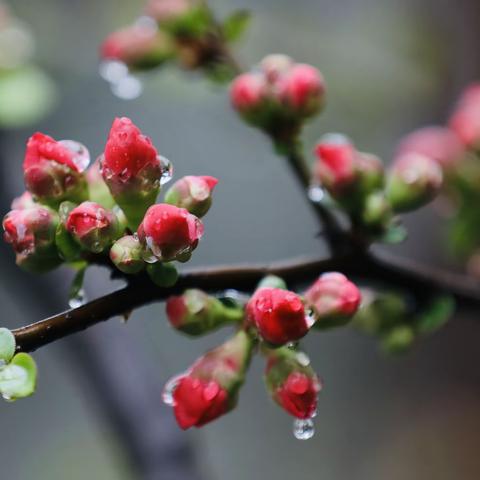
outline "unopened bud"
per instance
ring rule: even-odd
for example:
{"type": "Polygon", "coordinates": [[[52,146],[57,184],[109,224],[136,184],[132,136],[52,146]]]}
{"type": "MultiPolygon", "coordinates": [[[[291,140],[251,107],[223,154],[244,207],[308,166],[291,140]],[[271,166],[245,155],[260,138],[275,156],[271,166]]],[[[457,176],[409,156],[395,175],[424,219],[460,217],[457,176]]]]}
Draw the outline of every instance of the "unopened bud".
{"type": "Polygon", "coordinates": [[[117,240],[110,249],[110,259],[117,268],[124,273],[129,274],[135,274],[141,271],[145,268],[145,263],[143,259],[143,248],[137,237],[131,235],[127,235],[117,240]]]}
{"type": "Polygon", "coordinates": [[[172,287],[177,282],[179,275],[177,270],[173,263],[163,263],[158,262],[147,265],[147,272],[151,279],[157,286],[165,288],[172,287]]]}

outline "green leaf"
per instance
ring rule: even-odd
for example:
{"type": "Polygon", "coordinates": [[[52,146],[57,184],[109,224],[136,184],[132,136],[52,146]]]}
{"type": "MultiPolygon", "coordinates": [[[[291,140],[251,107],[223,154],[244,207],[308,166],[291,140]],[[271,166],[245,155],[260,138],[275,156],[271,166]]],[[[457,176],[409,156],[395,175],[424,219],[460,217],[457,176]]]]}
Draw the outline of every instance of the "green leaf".
{"type": "Polygon", "coordinates": [[[415,339],[415,332],[410,326],[406,325],[400,325],[393,328],[381,338],[381,347],[384,352],[391,354],[400,354],[405,352],[412,346],[415,339]]]}
{"type": "Polygon", "coordinates": [[[417,329],[419,333],[424,334],[432,333],[442,327],[451,317],[455,309],[455,302],[452,296],[448,295],[442,295],[433,299],[426,309],[417,317],[417,329]]]}
{"type": "Polygon", "coordinates": [[[223,30],[224,36],[227,42],[234,42],[239,40],[245,32],[249,25],[251,20],[251,13],[246,10],[237,10],[227,17],[223,24],[223,30]]]}
{"type": "Polygon", "coordinates": [[[16,342],[13,333],[9,329],[5,328],[0,328],[0,361],[2,360],[7,363],[11,360],[15,353],[16,342]]]}
{"type": "Polygon", "coordinates": [[[25,353],[17,353],[9,364],[0,369],[0,392],[4,399],[11,401],[29,396],[33,394],[36,386],[37,370],[35,362],[31,356],[25,353]]]}

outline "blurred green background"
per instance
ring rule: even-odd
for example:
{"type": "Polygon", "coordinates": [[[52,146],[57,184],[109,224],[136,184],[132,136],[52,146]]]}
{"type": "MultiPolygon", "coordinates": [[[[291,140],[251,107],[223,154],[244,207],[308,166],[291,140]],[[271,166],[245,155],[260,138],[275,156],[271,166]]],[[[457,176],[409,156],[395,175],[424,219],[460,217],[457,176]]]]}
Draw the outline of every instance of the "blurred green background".
{"type": "MultiPolygon", "coordinates": [[[[298,442],[291,433],[291,419],[269,401],[262,385],[262,361],[255,360],[236,411],[201,430],[179,434],[193,443],[197,467],[206,479],[344,480],[477,480],[480,466],[476,445],[480,439],[480,331],[477,312],[461,312],[438,334],[424,341],[406,356],[394,359],[380,355],[373,340],[348,329],[307,338],[306,345],[314,367],[326,381],[320,401],[316,436],[308,442],[298,442]]],[[[29,24],[35,37],[35,61],[55,84],[50,113],[24,127],[0,132],[2,212],[9,210],[8,199],[22,192],[22,164],[25,140],[35,130],[87,144],[93,156],[101,153],[113,116],[128,115],[153,139],[161,154],[173,161],[177,178],[185,174],[208,174],[220,178],[214,206],[206,219],[206,234],[192,261],[195,265],[247,261],[265,261],[326,251],[315,237],[318,227],[296,184],[262,135],[246,126],[231,112],[225,91],[196,76],[170,69],[144,75],[144,94],[130,103],[115,98],[98,75],[97,47],[106,34],[136,18],[143,2],[130,0],[16,0],[10,4],[14,13],[29,24]]],[[[250,8],[254,14],[253,26],[238,51],[245,64],[253,64],[269,53],[282,52],[320,67],[328,82],[328,105],[323,115],[306,128],[305,139],[308,148],[325,131],[341,131],[351,136],[361,150],[376,152],[388,162],[399,137],[420,125],[442,121],[457,93],[468,81],[480,77],[480,14],[477,0],[308,0],[216,1],[210,3],[223,16],[235,8],[250,8]]],[[[0,407],[0,458],[1,478],[24,480],[136,479],[120,442],[98,403],[90,367],[80,368],[79,344],[67,339],[35,354],[40,370],[38,392],[33,398],[0,407]]],[[[142,374],[135,354],[123,345],[136,344],[159,386],[166,377],[186,368],[198,355],[224,338],[228,332],[193,341],[178,335],[167,327],[162,304],[136,310],[127,326],[113,320],[79,337],[95,336],[105,362],[115,362],[128,390],[131,379],[142,374]]],[[[65,271],[37,280],[13,268],[13,256],[2,249],[1,290],[2,324],[11,328],[51,315],[66,305],[65,271]]],[[[428,262],[451,265],[442,237],[446,228],[430,208],[406,218],[411,231],[409,242],[395,251],[428,262]]],[[[88,275],[89,295],[93,297],[112,287],[105,272],[92,269],[88,275]]],[[[141,410],[143,391],[129,393],[138,396],[138,423],[148,421],[141,410]]]]}

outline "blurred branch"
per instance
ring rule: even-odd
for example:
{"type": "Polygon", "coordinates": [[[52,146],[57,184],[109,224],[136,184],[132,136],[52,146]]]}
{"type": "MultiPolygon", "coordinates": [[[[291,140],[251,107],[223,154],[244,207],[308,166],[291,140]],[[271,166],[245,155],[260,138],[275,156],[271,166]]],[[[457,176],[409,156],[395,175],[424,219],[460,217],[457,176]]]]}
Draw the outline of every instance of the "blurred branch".
{"type": "Polygon", "coordinates": [[[419,265],[408,260],[381,255],[355,253],[328,259],[319,258],[301,259],[263,264],[201,268],[187,270],[182,273],[176,285],[169,288],[160,288],[154,285],[147,275],[138,275],[128,286],[86,304],[24,327],[13,330],[19,351],[33,351],[54,341],[83,330],[115,316],[128,314],[134,309],[153,302],[163,300],[188,288],[198,288],[210,292],[217,292],[230,288],[242,291],[252,291],[263,277],[270,274],[282,277],[291,285],[296,285],[310,281],[322,272],[336,270],[365,279],[382,280],[413,291],[438,290],[449,292],[455,296],[459,303],[480,305],[480,283],[466,276],[419,265]]]}

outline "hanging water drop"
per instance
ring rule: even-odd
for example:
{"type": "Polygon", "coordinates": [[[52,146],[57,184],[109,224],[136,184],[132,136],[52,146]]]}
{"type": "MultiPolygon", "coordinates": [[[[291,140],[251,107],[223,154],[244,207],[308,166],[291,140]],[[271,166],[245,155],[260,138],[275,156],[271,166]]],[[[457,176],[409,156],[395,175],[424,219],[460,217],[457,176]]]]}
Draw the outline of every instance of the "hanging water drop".
{"type": "Polygon", "coordinates": [[[293,433],[296,439],[301,440],[307,440],[313,437],[315,432],[315,429],[313,421],[310,417],[309,419],[295,419],[293,425],[293,433]]]}
{"type": "Polygon", "coordinates": [[[86,297],[84,289],[80,289],[77,293],[76,295],[69,299],[69,300],[68,304],[71,309],[77,308],[85,304],[86,302],[86,297]]]}
{"type": "Polygon", "coordinates": [[[160,162],[161,166],[161,170],[160,185],[163,185],[167,183],[172,179],[173,173],[173,167],[172,163],[168,159],[160,155],[157,157],[160,162]]]}
{"type": "Polygon", "coordinates": [[[169,380],[168,381],[165,386],[162,393],[162,401],[168,406],[173,406],[174,402],[174,398],[173,395],[174,391],[183,375],[178,375],[174,377],[173,377],[169,380]]]}
{"type": "Polygon", "coordinates": [[[312,185],[308,190],[308,196],[311,201],[315,203],[319,203],[324,199],[325,195],[324,189],[321,186],[317,185],[312,185]]]}
{"type": "Polygon", "coordinates": [[[90,154],[88,150],[84,145],[79,142],[72,140],[61,140],[57,143],[60,143],[74,154],[72,159],[75,164],[80,172],[83,172],[88,166],[90,162],[90,154]]]}
{"type": "Polygon", "coordinates": [[[99,73],[102,78],[108,82],[114,84],[119,82],[124,77],[128,76],[129,72],[128,68],[126,64],[120,61],[114,60],[106,60],[101,62],[99,66],[99,73]]]}
{"type": "Polygon", "coordinates": [[[306,312],[305,319],[307,325],[309,329],[315,324],[316,320],[316,318],[313,310],[312,309],[308,309],[306,312]]]}
{"type": "Polygon", "coordinates": [[[132,100],[139,97],[143,90],[143,86],[141,81],[137,77],[130,75],[128,75],[121,78],[117,81],[111,84],[111,90],[114,95],[124,100],[132,100]]]}

